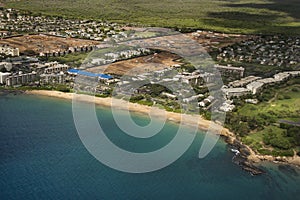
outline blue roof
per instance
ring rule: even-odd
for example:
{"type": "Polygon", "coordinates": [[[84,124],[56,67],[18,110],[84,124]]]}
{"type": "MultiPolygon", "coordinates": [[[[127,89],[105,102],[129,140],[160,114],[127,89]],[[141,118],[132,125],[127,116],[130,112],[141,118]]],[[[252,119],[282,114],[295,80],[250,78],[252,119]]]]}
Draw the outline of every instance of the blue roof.
{"type": "Polygon", "coordinates": [[[74,69],[69,69],[68,72],[73,73],[74,73],[86,76],[93,77],[99,77],[105,79],[109,79],[113,78],[112,76],[105,74],[97,74],[85,71],[74,69]]]}
{"type": "Polygon", "coordinates": [[[69,69],[68,72],[74,73],[78,73],[79,70],[75,69],[69,69]]]}

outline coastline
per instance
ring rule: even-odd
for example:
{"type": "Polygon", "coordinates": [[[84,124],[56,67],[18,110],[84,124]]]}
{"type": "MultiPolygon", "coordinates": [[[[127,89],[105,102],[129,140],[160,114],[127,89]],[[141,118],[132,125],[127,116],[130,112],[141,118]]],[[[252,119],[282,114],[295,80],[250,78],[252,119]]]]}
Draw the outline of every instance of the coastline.
{"type": "MultiPolygon", "coordinates": [[[[201,130],[208,130],[212,122],[204,119],[200,116],[183,114],[172,112],[170,112],[157,108],[156,109],[155,117],[161,118],[165,115],[167,120],[176,123],[180,123],[183,115],[185,119],[185,124],[189,126],[195,126],[198,122],[198,128],[201,130]]],[[[144,114],[149,114],[152,107],[135,103],[128,102],[124,100],[114,99],[114,103],[113,107],[117,106],[117,108],[121,110],[124,109],[128,109],[133,112],[144,114]],[[118,103],[117,105],[114,104],[118,103]]],[[[38,95],[71,100],[73,99],[73,93],[66,93],[58,91],[42,90],[28,90],[23,93],[31,95],[38,95]]],[[[97,105],[108,107],[111,107],[113,98],[109,97],[104,98],[96,97],[92,100],[91,98],[84,98],[88,95],[79,95],[77,98],[80,100],[96,104],[97,105]]],[[[223,129],[220,135],[225,136],[232,136],[234,135],[224,128],[223,129]]]]}
{"type": "MultiPolygon", "coordinates": [[[[237,138],[235,134],[228,129],[223,127],[221,133],[220,131],[220,136],[222,136],[227,144],[240,151],[240,155],[234,157],[238,159],[237,161],[233,161],[247,171],[254,175],[263,173],[265,172],[255,165],[259,164],[262,161],[267,161],[272,162],[278,164],[288,164],[293,166],[300,167],[300,156],[288,157],[277,157],[266,155],[262,155],[258,154],[252,150],[249,146],[242,144],[237,138]]],[[[185,119],[185,125],[194,126],[198,123],[198,128],[205,131],[209,129],[213,122],[204,119],[200,116],[183,114],[179,113],[170,112],[157,108],[157,112],[155,112],[155,117],[161,118],[165,116],[168,121],[176,123],[180,123],[183,115],[185,119]]],[[[29,95],[33,95],[44,96],[69,100],[73,100],[73,93],[67,93],[58,91],[48,90],[27,90],[23,92],[29,95]]],[[[118,102],[117,109],[128,109],[133,112],[144,114],[149,114],[152,107],[135,103],[128,102],[124,100],[116,100],[120,102],[118,102]]],[[[101,106],[110,107],[112,106],[112,97],[103,98],[99,97],[95,97],[91,102],[101,106]]],[[[83,101],[87,101],[86,96],[88,95],[81,95],[83,101]]]]}

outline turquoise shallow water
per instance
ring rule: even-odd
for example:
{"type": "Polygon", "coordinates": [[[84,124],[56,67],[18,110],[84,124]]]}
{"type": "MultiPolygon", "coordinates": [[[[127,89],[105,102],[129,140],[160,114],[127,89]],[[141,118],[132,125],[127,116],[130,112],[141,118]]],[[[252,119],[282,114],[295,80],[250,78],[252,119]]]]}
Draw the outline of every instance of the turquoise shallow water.
{"type": "MultiPolygon", "coordinates": [[[[0,199],[232,199],[297,199],[300,195],[300,173],[296,170],[267,163],[263,164],[268,173],[264,175],[253,177],[231,162],[233,156],[221,139],[207,158],[201,159],[196,158],[204,136],[200,132],[192,145],[182,157],[170,166],[155,172],[143,174],[131,174],[115,171],[97,161],[84,147],[80,140],[73,123],[71,102],[64,100],[22,95],[0,96],[0,199]]],[[[137,152],[146,152],[162,147],[172,139],[177,129],[176,124],[167,124],[160,134],[148,140],[133,139],[121,132],[114,123],[111,113],[108,109],[98,107],[97,112],[101,126],[106,130],[110,139],[121,147],[125,149],[137,152]]],[[[134,119],[140,124],[147,124],[148,119],[135,114],[134,119]]]]}

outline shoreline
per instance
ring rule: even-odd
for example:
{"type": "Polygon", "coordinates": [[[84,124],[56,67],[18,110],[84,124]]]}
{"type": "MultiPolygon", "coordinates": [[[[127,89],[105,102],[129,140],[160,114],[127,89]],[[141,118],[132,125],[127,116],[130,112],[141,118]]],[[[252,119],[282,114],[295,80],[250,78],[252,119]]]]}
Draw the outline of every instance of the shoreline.
{"type": "MultiPolygon", "coordinates": [[[[94,103],[99,106],[110,107],[112,106],[112,99],[114,102],[113,106],[121,110],[129,109],[132,112],[143,114],[149,114],[152,107],[136,103],[132,103],[127,101],[113,98],[109,97],[104,98],[85,95],[79,95],[77,100],[81,100],[84,102],[94,103]],[[119,103],[116,106],[115,103],[119,103]]],[[[164,117],[164,113],[167,120],[178,124],[182,121],[181,119],[183,115],[185,119],[185,125],[190,126],[195,126],[198,122],[198,128],[201,130],[208,130],[208,129],[212,123],[211,121],[203,119],[201,116],[192,115],[170,112],[157,108],[155,108],[155,113],[153,114],[155,117],[162,118],[164,117]]],[[[45,96],[69,100],[73,100],[73,93],[66,93],[58,91],[46,90],[27,90],[23,92],[26,93],[24,94],[45,96]]],[[[221,134],[223,136],[233,136],[233,134],[223,128],[221,134]]]]}
{"type": "MultiPolygon", "coordinates": [[[[220,135],[228,145],[239,150],[240,154],[236,156],[238,161],[234,162],[244,169],[254,175],[265,173],[260,168],[255,165],[259,164],[262,161],[267,161],[272,162],[276,164],[285,164],[292,165],[299,168],[300,166],[300,156],[288,157],[276,157],[268,155],[262,155],[258,154],[252,150],[249,146],[242,144],[237,138],[235,134],[228,129],[223,127],[220,135]]],[[[211,125],[213,125],[211,121],[203,119],[201,116],[183,114],[179,113],[171,112],[156,108],[155,117],[165,117],[167,121],[173,122],[179,124],[182,120],[182,116],[184,116],[186,122],[185,125],[190,126],[195,126],[198,122],[198,127],[200,130],[207,131],[211,125]]],[[[69,100],[73,100],[73,93],[67,93],[58,91],[50,90],[26,90],[23,94],[31,95],[44,96],[63,99],[69,100]]],[[[118,101],[119,104],[117,106],[118,109],[128,109],[133,112],[141,114],[149,114],[152,107],[136,103],[132,103],[124,100],[118,100],[114,99],[114,101],[118,101]]],[[[111,107],[113,98],[109,97],[105,98],[98,97],[94,97],[88,101],[100,106],[111,107]]],[[[83,101],[87,101],[86,97],[89,95],[81,95],[83,101]]]]}

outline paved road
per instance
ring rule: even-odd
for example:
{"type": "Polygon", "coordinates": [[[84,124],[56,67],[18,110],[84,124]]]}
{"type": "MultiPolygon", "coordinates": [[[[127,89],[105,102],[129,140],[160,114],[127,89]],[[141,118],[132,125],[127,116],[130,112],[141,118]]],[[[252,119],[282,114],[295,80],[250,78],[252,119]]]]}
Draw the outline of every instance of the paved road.
{"type": "Polygon", "coordinates": [[[291,121],[287,120],[279,120],[279,123],[289,124],[290,125],[299,126],[300,128],[300,121],[298,122],[291,121]]]}

